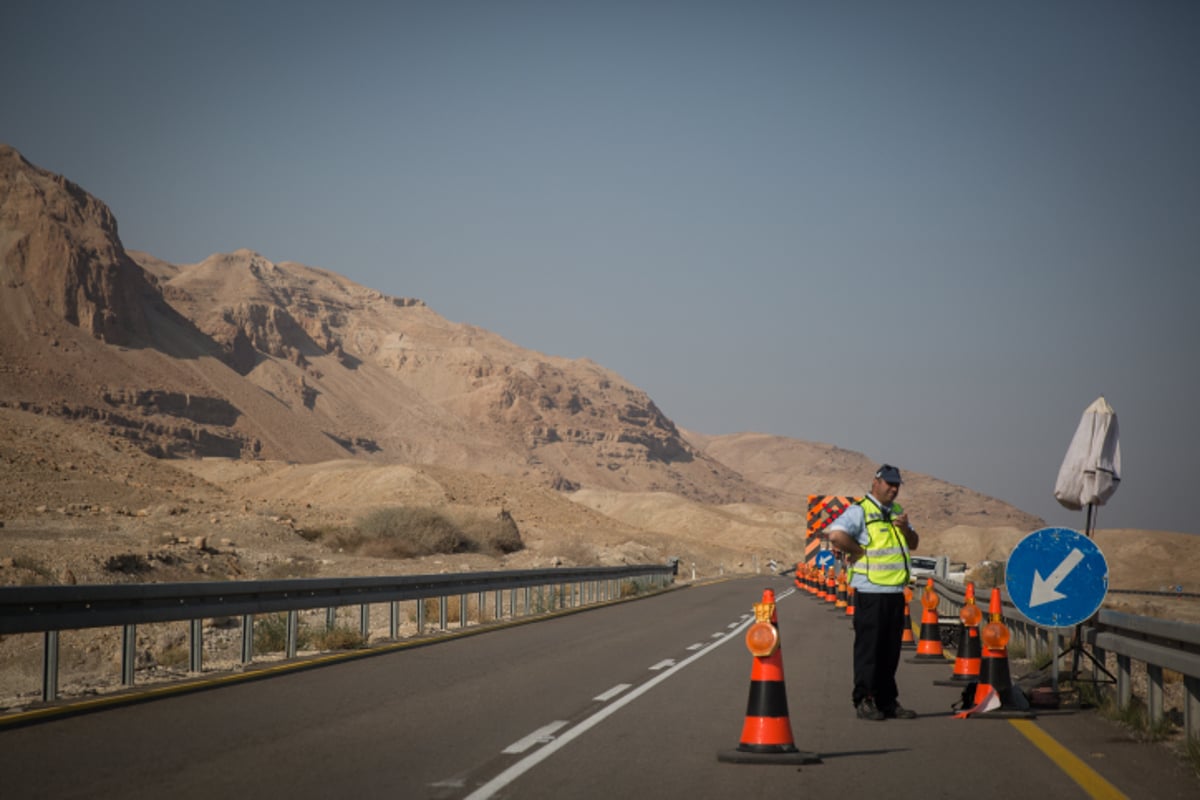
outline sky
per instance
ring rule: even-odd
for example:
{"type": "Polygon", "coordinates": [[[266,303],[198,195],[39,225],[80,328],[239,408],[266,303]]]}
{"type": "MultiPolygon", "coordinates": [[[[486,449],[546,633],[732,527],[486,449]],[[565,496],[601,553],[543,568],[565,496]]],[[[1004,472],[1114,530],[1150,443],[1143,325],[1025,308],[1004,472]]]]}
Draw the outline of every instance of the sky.
{"type": "Polygon", "coordinates": [[[38,166],[65,175],[111,206],[125,245],[181,265],[240,248],[333,271],[386,294],[419,298],[449,320],[477,325],[546,355],[593,359],[643,389],[680,427],[713,435],[752,431],[828,443],[994,496],[1061,527],[1084,530],[1086,513],[1063,508],[1052,497],[1058,470],[1084,409],[1101,395],[1115,407],[1121,431],[1121,487],[1097,513],[1097,527],[1200,532],[1192,494],[1200,468],[1200,438],[1195,420],[1200,352],[1200,4],[1192,2],[727,2],[523,1],[106,3],[9,0],[0,32],[0,138],[38,166]]]}

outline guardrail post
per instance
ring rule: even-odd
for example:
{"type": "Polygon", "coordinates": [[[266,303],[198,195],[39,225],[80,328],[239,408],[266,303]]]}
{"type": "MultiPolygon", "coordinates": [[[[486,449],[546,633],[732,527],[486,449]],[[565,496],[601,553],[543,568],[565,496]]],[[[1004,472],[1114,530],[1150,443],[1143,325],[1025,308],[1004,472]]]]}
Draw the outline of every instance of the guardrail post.
{"type": "Polygon", "coordinates": [[[196,673],[202,672],[203,630],[202,619],[192,619],[190,622],[190,634],[189,671],[196,673]]]}
{"type": "Polygon", "coordinates": [[[464,593],[460,595],[460,628],[463,628],[467,627],[468,621],[468,595],[464,593]]]}
{"type": "Polygon", "coordinates": [[[1117,677],[1117,684],[1118,706],[1122,710],[1128,708],[1132,699],[1131,660],[1130,656],[1118,654],[1117,659],[1118,672],[1117,677]]]}
{"type": "Polygon", "coordinates": [[[286,651],[286,658],[293,659],[297,656],[298,644],[299,622],[297,610],[290,610],[287,612],[286,651]]]}
{"type": "Polygon", "coordinates": [[[416,601],[416,623],[418,635],[423,635],[425,631],[426,621],[426,608],[425,606],[426,598],[418,598],[416,601]]]}
{"type": "Polygon", "coordinates": [[[502,609],[502,590],[498,588],[495,592],[494,600],[495,618],[498,622],[502,618],[503,614],[502,609]]]}
{"type": "Polygon", "coordinates": [[[246,664],[253,662],[254,634],[254,615],[250,614],[242,615],[241,638],[241,663],[246,664]]]}
{"type": "Polygon", "coordinates": [[[1192,740],[1200,741],[1200,678],[1192,676],[1184,675],[1184,681],[1185,693],[1184,701],[1185,734],[1192,740]]]}
{"type": "Polygon", "coordinates": [[[1106,665],[1106,661],[1107,655],[1105,650],[1097,645],[1093,644],[1092,651],[1094,658],[1092,665],[1092,679],[1098,689],[1098,693],[1104,693],[1100,683],[1102,672],[1101,665],[1106,665]]]}
{"type": "Polygon", "coordinates": [[[360,633],[363,640],[364,644],[369,640],[370,630],[370,605],[367,603],[363,603],[360,608],[360,633]]]}
{"type": "Polygon", "coordinates": [[[122,631],[122,655],[121,659],[122,671],[122,685],[131,687],[134,683],[136,659],[136,624],[125,624],[122,631]]]}
{"type": "Polygon", "coordinates": [[[448,630],[448,598],[446,595],[442,595],[439,599],[439,630],[448,630]]]}
{"type": "Polygon", "coordinates": [[[512,620],[516,618],[516,589],[509,589],[509,616],[512,620]]]}
{"type": "Polygon", "coordinates": [[[399,638],[399,613],[400,615],[399,601],[392,601],[389,605],[389,633],[391,641],[399,638]]]}
{"type": "Polygon", "coordinates": [[[325,626],[327,631],[333,631],[336,626],[337,607],[331,606],[326,608],[326,619],[325,626]]]}
{"type": "Polygon", "coordinates": [[[58,694],[59,631],[45,631],[44,640],[43,673],[43,683],[42,698],[44,702],[56,701],[58,694]]]}
{"type": "Polygon", "coordinates": [[[484,624],[486,603],[486,594],[484,591],[480,591],[477,598],[478,612],[478,621],[480,625],[484,624]]]}
{"type": "Polygon", "coordinates": [[[1147,663],[1146,667],[1148,680],[1147,689],[1147,702],[1149,714],[1149,722],[1152,727],[1159,724],[1164,717],[1163,667],[1147,663]]]}

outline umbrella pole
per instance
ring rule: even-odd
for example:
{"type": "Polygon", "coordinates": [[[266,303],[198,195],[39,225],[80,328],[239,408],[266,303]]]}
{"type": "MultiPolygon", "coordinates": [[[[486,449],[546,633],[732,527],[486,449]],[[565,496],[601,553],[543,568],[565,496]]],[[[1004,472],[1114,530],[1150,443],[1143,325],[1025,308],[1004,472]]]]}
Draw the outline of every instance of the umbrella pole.
{"type": "MultiPolygon", "coordinates": [[[[1068,652],[1072,653],[1072,666],[1070,675],[1073,680],[1079,681],[1080,656],[1085,656],[1101,671],[1110,679],[1108,682],[1116,683],[1116,679],[1098,659],[1084,648],[1082,632],[1083,623],[1077,623],[1070,646],[1062,651],[1059,655],[1060,658],[1068,652]]],[[[1094,506],[1090,502],[1087,506],[1087,513],[1085,525],[1085,534],[1090,540],[1093,536],[1093,514],[1094,506]]]]}

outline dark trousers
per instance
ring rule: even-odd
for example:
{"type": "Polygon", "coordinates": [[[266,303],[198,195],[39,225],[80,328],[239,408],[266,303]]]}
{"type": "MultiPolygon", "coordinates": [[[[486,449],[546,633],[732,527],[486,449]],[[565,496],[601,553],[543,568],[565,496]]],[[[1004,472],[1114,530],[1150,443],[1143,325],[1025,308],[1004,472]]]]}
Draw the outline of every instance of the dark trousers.
{"type": "Polygon", "coordinates": [[[856,592],[855,597],[853,665],[854,673],[853,701],[856,706],[864,697],[872,697],[877,707],[886,711],[897,705],[898,691],[895,676],[899,661],[905,618],[903,593],[878,593],[856,592]]]}

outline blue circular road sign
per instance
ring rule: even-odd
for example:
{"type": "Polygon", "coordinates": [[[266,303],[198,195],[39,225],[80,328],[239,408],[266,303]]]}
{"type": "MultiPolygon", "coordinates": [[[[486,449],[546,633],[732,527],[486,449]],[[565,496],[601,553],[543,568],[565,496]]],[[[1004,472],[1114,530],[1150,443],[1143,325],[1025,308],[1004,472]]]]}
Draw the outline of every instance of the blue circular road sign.
{"type": "Polygon", "coordinates": [[[1059,528],[1045,528],[1031,533],[1019,542],[1010,555],[1006,567],[1006,587],[1011,600],[1024,615],[1037,624],[1049,627],[1068,627],[1081,623],[1091,617],[1102,604],[1108,590],[1108,565],[1103,555],[1091,539],[1071,529],[1059,528]]]}
{"type": "Polygon", "coordinates": [[[835,554],[829,550],[822,550],[817,553],[815,561],[816,565],[821,568],[834,566],[836,559],[835,554]]]}

